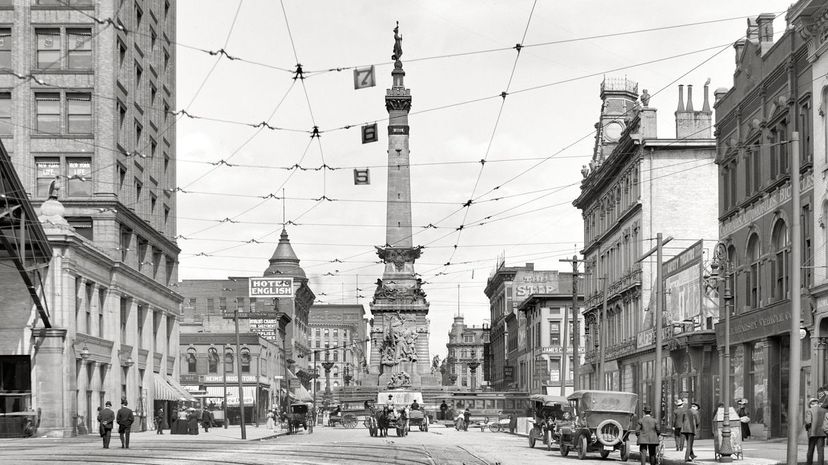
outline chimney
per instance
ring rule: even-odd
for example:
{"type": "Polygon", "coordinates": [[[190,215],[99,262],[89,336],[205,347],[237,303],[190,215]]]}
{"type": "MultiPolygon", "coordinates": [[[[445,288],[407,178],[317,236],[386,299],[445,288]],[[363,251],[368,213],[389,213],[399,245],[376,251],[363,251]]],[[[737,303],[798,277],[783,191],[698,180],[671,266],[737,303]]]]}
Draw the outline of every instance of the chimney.
{"type": "Polygon", "coordinates": [[[775,15],[771,13],[762,13],[756,19],[758,31],[758,38],[762,54],[764,55],[773,45],[773,22],[775,15]]]}
{"type": "Polygon", "coordinates": [[[688,84],[687,89],[688,89],[687,104],[685,111],[690,112],[694,112],[693,105],[692,84],[688,84]]]}
{"type": "Polygon", "coordinates": [[[733,46],[735,50],[735,58],[737,69],[740,67],[742,54],[746,44],[746,39],[740,39],[735,42],[733,46]]]}
{"type": "Polygon", "coordinates": [[[702,111],[705,112],[710,112],[711,108],[709,104],[709,90],[710,78],[708,78],[704,85],[703,102],[703,106],[702,111]]]}
{"type": "Polygon", "coordinates": [[[676,112],[684,112],[685,110],[683,98],[683,88],[684,86],[680,84],[678,87],[679,87],[679,97],[678,106],[676,112]]]}
{"type": "Polygon", "coordinates": [[[758,17],[756,18],[747,18],[747,28],[745,36],[745,39],[752,42],[757,43],[759,42],[759,36],[758,17]]]}

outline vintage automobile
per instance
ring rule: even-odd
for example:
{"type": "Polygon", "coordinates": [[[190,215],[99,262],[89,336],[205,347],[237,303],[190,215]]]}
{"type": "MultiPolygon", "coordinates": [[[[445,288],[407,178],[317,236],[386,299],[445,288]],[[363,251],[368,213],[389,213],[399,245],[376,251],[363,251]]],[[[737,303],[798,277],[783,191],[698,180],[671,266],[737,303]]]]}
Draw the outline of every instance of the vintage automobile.
{"type": "Polygon", "coordinates": [[[309,414],[312,404],[304,402],[299,403],[294,403],[290,405],[290,409],[287,413],[287,419],[288,433],[291,434],[298,432],[300,427],[307,431],[309,422],[308,418],[310,414],[309,414]]]}
{"type": "Polygon", "coordinates": [[[409,432],[413,427],[417,427],[421,431],[427,432],[429,424],[429,418],[425,410],[421,409],[417,410],[409,410],[409,432]]]}
{"type": "Polygon", "coordinates": [[[628,460],[630,453],[630,444],[629,437],[635,428],[633,421],[638,400],[637,394],[615,391],[580,390],[567,396],[571,408],[572,422],[560,424],[558,428],[560,439],[560,452],[562,456],[567,456],[571,450],[577,451],[578,459],[584,459],[588,452],[600,452],[601,457],[606,458],[612,451],[619,450],[622,462],[628,460]]]}
{"type": "Polygon", "coordinates": [[[560,438],[558,430],[558,423],[564,419],[564,415],[570,411],[569,402],[566,397],[546,395],[531,395],[530,399],[532,406],[534,418],[529,420],[532,424],[532,428],[529,432],[529,447],[534,448],[536,441],[541,440],[546,446],[547,450],[551,450],[552,444],[559,442],[560,438]]]}

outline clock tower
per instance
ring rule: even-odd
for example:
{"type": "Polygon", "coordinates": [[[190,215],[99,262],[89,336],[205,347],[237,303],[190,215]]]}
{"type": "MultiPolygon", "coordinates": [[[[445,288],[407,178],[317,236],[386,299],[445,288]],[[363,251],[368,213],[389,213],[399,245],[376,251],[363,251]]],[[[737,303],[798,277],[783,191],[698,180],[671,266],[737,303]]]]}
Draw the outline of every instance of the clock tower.
{"type": "Polygon", "coordinates": [[[594,167],[600,165],[609,155],[616,145],[621,135],[626,128],[626,119],[630,117],[638,99],[638,83],[625,78],[605,78],[601,84],[600,95],[602,102],[600,119],[596,126],[596,142],[593,160],[594,167]]]}

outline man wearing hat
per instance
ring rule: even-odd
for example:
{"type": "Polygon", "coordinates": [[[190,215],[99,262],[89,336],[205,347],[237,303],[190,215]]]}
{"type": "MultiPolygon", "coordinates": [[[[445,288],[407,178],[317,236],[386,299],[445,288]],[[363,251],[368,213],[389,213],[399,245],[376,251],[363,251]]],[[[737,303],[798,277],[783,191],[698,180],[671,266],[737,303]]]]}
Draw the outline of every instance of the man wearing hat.
{"type": "Polygon", "coordinates": [[[809,402],[809,408],[805,411],[804,426],[808,433],[808,446],[806,458],[806,465],[813,465],[813,455],[816,447],[817,453],[818,465],[824,465],[824,446],[826,435],[824,428],[824,420],[827,410],[823,408],[818,399],[812,398],[809,402]]]}
{"type": "Polygon", "coordinates": [[[122,405],[118,412],[116,421],[119,426],[119,436],[122,444],[122,448],[129,448],[130,435],[131,431],[131,427],[134,421],[134,415],[132,410],[127,407],[128,403],[126,399],[122,399],[121,403],[122,405]]]}
{"type": "Polygon", "coordinates": [[[639,420],[636,431],[640,452],[640,457],[641,465],[645,465],[645,456],[649,458],[650,465],[657,465],[657,449],[659,442],[659,430],[658,425],[655,420],[651,415],[652,412],[650,406],[644,406],[643,409],[644,416],[639,420]]]}
{"type": "Polygon", "coordinates": [[[698,411],[699,407],[698,403],[692,402],[689,409],[686,410],[682,416],[681,427],[681,432],[685,439],[686,444],[685,457],[685,462],[691,462],[697,457],[693,450],[693,446],[696,433],[699,428],[700,419],[698,411]]]}
{"type": "Polygon", "coordinates": [[[749,425],[750,421],[749,413],[747,405],[748,405],[748,401],[746,398],[742,398],[737,402],[739,406],[737,413],[739,415],[741,428],[742,440],[747,440],[750,436],[750,429],[749,425]]]}
{"type": "Polygon", "coordinates": [[[675,408],[673,412],[672,421],[675,442],[677,451],[682,451],[684,448],[684,439],[681,433],[681,424],[683,416],[686,410],[683,400],[679,398],[675,402],[675,408]]]}
{"type": "Polygon", "coordinates": [[[97,419],[101,426],[101,434],[103,441],[103,448],[109,448],[111,437],[111,433],[115,419],[115,415],[111,408],[112,405],[110,401],[106,401],[105,406],[98,414],[97,419]]]}

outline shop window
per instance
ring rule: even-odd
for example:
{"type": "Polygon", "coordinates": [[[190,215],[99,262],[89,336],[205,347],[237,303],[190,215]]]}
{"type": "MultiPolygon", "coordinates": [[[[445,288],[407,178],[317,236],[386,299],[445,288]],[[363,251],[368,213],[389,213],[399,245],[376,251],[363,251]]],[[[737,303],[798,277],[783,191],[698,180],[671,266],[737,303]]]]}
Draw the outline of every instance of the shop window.
{"type": "Polygon", "coordinates": [[[778,220],[774,226],[772,237],[774,255],[774,259],[771,268],[772,298],[776,301],[786,298],[789,279],[789,257],[790,249],[788,229],[784,221],[778,220]]]}

